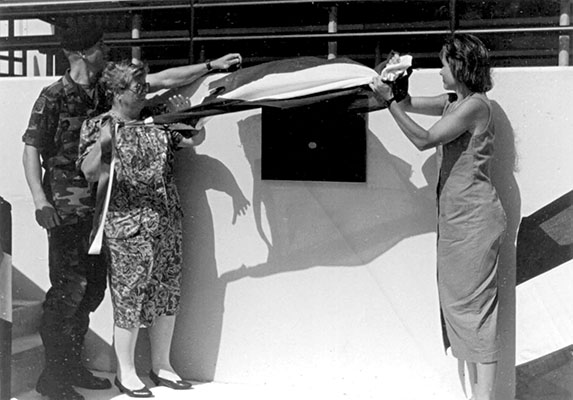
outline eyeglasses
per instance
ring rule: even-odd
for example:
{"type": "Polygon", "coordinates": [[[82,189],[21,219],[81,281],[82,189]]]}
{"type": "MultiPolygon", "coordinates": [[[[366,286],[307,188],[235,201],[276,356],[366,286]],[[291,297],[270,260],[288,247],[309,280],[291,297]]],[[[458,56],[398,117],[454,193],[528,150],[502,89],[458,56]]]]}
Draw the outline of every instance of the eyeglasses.
{"type": "Polygon", "coordinates": [[[144,95],[148,93],[150,89],[150,86],[148,82],[144,83],[146,84],[137,83],[135,87],[134,88],[128,87],[127,90],[128,90],[135,94],[139,96],[144,95]]]}

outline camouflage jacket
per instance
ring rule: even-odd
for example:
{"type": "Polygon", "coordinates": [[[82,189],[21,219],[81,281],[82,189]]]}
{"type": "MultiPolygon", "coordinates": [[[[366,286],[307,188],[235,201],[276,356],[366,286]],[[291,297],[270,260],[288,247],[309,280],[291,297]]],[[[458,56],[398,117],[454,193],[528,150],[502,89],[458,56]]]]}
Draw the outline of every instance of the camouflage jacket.
{"type": "Polygon", "coordinates": [[[45,172],[43,178],[43,187],[49,201],[54,205],[64,224],[75,223],[79,217],[85,217],[91,215],[93,211],[93,199],[88,188],[88,184],[80,171],[76,168],[80,131],[83,121],[100,114],[109,108],[103,91],[99,85],[95,87],[93,99],[88,95],[82,87],[73,81],[67,71],[65,75],[53,84],[43,89],[33,108],[28,126],[22,138],[24,143],[38,148],[41,155],[43,168],[45,172]]]}

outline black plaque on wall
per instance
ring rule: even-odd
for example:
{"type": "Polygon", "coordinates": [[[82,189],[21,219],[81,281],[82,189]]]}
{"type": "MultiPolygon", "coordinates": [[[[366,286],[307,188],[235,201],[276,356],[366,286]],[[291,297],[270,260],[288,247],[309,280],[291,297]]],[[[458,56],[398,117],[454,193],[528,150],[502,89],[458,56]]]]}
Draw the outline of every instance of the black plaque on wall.
{"type": "Polygon", "coordinates": [[[262,108],[262,180],[320,181],[341,182],[366,182],[366,115],[348,111],[346,101],[337,100],[322,102],[308,106],[285,109],[271,108],[262,108]]]}

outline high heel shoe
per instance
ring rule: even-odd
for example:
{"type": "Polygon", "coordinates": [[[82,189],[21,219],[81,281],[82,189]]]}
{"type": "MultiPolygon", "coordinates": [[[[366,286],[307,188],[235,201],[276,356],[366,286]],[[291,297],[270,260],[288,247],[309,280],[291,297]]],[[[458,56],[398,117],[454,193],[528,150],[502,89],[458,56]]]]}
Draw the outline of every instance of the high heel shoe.
{"type": "Polygon", "coordinates": [[[192,388],[192,384],[190,382],[182,380],[174,381],[159,377],[155,372],[151,369],[149,373],[150,378],[156,386],[162,385],[170,388],[176,390],[187,390],[192,388]]]}
{"type": "Polygon", "coordinates": [[[148,387],[144,385],[143,387],[139,389],[133,390],[128,389],[122,385],[118,378],[116,377],[114,381],[114,383],[121,393],[125,393],[126,394],[130,397],[139,398],[150,398],[154,397],[153,393],[150,391],[148,387]]]}

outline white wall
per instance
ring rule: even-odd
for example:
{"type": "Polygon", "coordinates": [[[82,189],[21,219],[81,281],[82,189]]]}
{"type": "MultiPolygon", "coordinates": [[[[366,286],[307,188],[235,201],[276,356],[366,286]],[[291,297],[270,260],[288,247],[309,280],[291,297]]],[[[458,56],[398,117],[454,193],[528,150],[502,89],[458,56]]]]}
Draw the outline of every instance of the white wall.
{"type": "Polygon", "coordinates": [[[13,262],[17,270],[29,278],[44,291],[48,289],[49,283],[47,272],[47,246],[46,233],[36,224],[34,216],[34,205],[26,183],[22,163],[22,156],[23,146],[21,138],[27,126],[33,104],[40,92],[41,88],[52,82],[57,78],[6,78],[0,79],[0,112],[2,116],[0,120],[0,131],[2,136],[0,148],[0,193],[12,206],[13,262]]]}
{"type": "MultiPolygon", "coordinates": [[[[497,86],[492,94],[502,104],[510,119],[515,134],[517,154],[517,171],[516,176],[521,196],[522,216],[528,216],[565,194],[573,190],[573,162],[571,156],[573,145],[572,116],[567,106],[571,103],[573,86],[573,69],[564,67],[533,69],[509,69],[498,72],[497,86]]],[[[572,289],[573,264],[572,260],[518,286],[516,293],[517,312],[516,317],[516,364],[520,365],[569,346],[573,343],[573,293],[572,289]]]]}
{"type": "MultiPolygon", "coordinates": [[[[260,181],[260,113],[256,110],[215,117],[206,124],[207,139],[196,151],[182,150],[177,157],[178,179],[185,211],[183,309],[177,324],[173,355],[175,364],[184,376],[200,380],[260,384],[311,386],[316,390],[355,399],[377,397],[402,399],[431,398],[443,400],[461,398],[456,362],[442,351],[435,277],[435,214],[434,200],[435,168],[433,150],[421,153],[406,141],[384,110],[369,115],[367,184],[278,182],[260,181]],[[233,197],[239,189],[254,205],[232,225],[233,197]]],[[[571,189],[571,141],[569,117],[559,111],[572,100],[573,69],[545,68],[496,70],[496,87],[489,96],[497,102],[496,116],[499,127],[496,177],[514,231],[521,215],[528,215],[571,189]],[[519,170],[512,174],[514,134],[519,170]]],[[[46,290],[47,286],[45,235],[33,221],[33,205],[25,186],[20,159],[22,146],[20,140],[33,102],[45,80],[0,79],[3,137],[0,152],[3,162],[0,178],[3,196],[12,203],[14,223],[14,265],[46,290]]],[[[502,338],[504,345],[498,391],[500,398],[513,398],[515,270],[509,235],[500,270],[502,286],[502,338]]],[[[111,309],[108,298],[93,317],[89,353],[94,367],[113,368],[111,345],[111,309]]],[[[411,78],[411,94],[434,94],[442,87],[436,70],[416,71],[411,78]]],[[[431,124],[433,119],[423,118],[423,124],[431,124]]]]}

